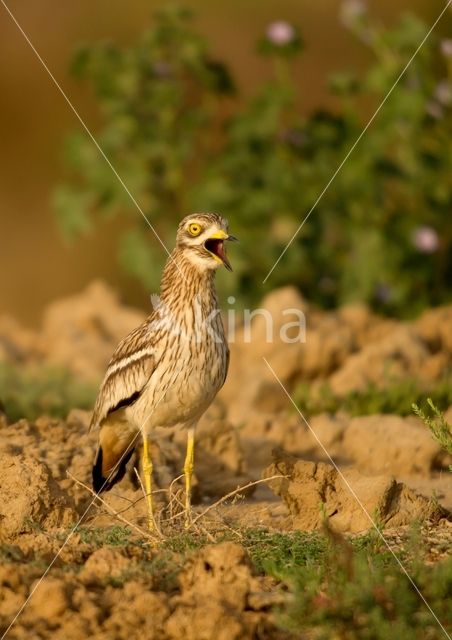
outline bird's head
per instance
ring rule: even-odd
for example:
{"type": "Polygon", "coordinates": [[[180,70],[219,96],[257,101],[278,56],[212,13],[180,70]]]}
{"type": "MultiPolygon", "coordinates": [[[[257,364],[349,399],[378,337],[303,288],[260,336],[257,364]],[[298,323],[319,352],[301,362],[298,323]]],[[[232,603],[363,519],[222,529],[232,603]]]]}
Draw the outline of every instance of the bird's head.
{"type": "Polygon", "coordinates": [[[228,221],[217,214],[211,213],[201,213],[187,216],[181,222],[178,228],[176,244],[178,248],[183,250],[189,260],[201,270],[210,270],[215,269],[223,264],[228,270],[232,271],[232,268],[227,257],[224,245],[225,241],[235,241],[238,239],[228,233],[228,221]]]}

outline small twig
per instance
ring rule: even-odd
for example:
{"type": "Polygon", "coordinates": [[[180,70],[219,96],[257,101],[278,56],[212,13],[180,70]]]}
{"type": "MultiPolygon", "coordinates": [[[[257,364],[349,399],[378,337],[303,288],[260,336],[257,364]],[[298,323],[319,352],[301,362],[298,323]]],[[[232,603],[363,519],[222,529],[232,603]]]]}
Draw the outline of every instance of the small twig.
{"type": "MultiPolygon", "coordinates": [[[[129,498],[123,498],[126,500],[130,503],[127,507],[125,507],[119,511],[116,512],[119,514],[124,513],[135,506],[137,504],[141,501],[145,499],[146,496],[141,495],[141,496],[133,500],[129,498]]],[[[154,495],[158,493],[167,493],[167,489],[160,489],[152,491],[152,495],[154,495]]],[[[113,494],[111,495],[115,495],[120,498],[121,496],[118,494],[113,494]]]]}
{"type": "Polygon", "coordinates": [[[243,536],[241,532],[234,529],[227,521],[223,514],[219,513],[217,513],[217,517],[218,517],[221,523],[222,528],[223,527],[239,538],[239,540],[243,540],[243,536]]]}
{"type": "MultiPolygon", "coordinates": [[[[134,501],[128,506],[120,512],[115,510],[101,497],[92,490],[92,488],[76,478],[69,472],[66,473],[73,481],[82,487],[95,497],[106,507],[108,515],[111,515],[132,528],[145,537],[153,539],[154,536],[137,525],[122,517],[121,513],[128,510],[138,502],[146,498],[146,493],[141,479],[136,469],[134,469],[138,479],[143,495],[134,501]]],[[[208,513],[226,501],[233,497],[237,497],[242,492],[253,486],[276,479],[284,478],[284,475],[279,474],[270,477],[253,481],[230,492],[205,509],[204,511],[195,517],[188,527],[190,529],[194,527],[198,521],[205,517],[208,513]]],[[[179,499],[177,493],[172,493],[174,484],[181,476],[172,481],[170,487],[167,489],[158,490],[152,493],[164,492],[169,494],[169,508],[172,515],[164,521],[167,524],[183,516],[183,511],[174,514],[173,505],[174,502],[183,507],[182,503],[179,499]]],[[[154,522],[156,533],[158,538],[165,539],[154,517],[154,522]]],[[[205,528],[198,526],[213,542],[213,537],[205,528]]],[[[225,524],[224,517],[222,519],[224,526],[225,524]]]]}
{"type": "MultiPolygon", "coordinates": [[[[146,498],[146,496],[142,495],[134,500],[127,498],[116,493],[111,495],[115,495],[118,497],[128,501],[130,504],[119,511],[117,511],[118,515],[124,513],[146,498]]],[[[152,491],[152,495],[154,495],[162,493],[169,494],[171,493],[173,484],[179,479],[184,476],[182,475],[173,480],[168,489],[156,489],[152,491]]],[[[172,497],[171,500],[175,500],[172,497]]]]}
{"type": "Polygon", "coordinates": [[[151,537],[150,533],[145,531],[133,523],[124,518],[109,505],[100,495],[95,493],[92,488],[87,485],[78,479],[74,476],[67,470],[67,475],[76,483],[88,491],[91,495],[95,497],[106,507],[108,512],[115,517],[125,524],[131,527],[141,534],[146,536],[151,537]]]}
{"type": "Polygon", "coordinates": [[[201,525],[197,525],[199,526],[199,530],[204,534],[211,543],[215,543],[215,537],[206,529],[201,525]]]}
{"type": "Polygon", "coordinates": [[[134,500],[130,500],[130,504],[117,512],[118,514],[122,514],[126,512],[137,504],[145,498],[142,496],[139,497],[134,500]]]}
{"type": "Polygon", "coordinates": [[[190,529],[199,519],[204,517],[207,513],[221,504],[233,496],[253,486],[276,479],[281,478],[285,478],[286,476],[278,474],[270,477],[253,481],[244,486],[240,487],[224,496],[216,502],[209,506],[200,514],[195,518],[189,526],[190,529]]]}
{"type": "Polygon", "coordinates": [[[183,474],[182,474],[172,480],[168,489],[168,501],[167,510],[169,514],[169,521],[173,520],[175,516],[173,506],[174,501],[181,502],[177,500],[177,492],[173,492],[173,488],[175,484],[179,479],[183,477],[183,474]]]}
{"type": "Polygon", "coordinates": [[[120,494],[116,492],[112,491],[109,491],[110,495],[115,497],[126,501],[134,505],[135,501],[120,494]]]}
{"type": "Polygon", "coordinates": [[[172,492],[173,485],[182,478],[184,477],[184,474],[180,474],[180,475],[173,479],[167,491],[170,493],[172,492]]]}

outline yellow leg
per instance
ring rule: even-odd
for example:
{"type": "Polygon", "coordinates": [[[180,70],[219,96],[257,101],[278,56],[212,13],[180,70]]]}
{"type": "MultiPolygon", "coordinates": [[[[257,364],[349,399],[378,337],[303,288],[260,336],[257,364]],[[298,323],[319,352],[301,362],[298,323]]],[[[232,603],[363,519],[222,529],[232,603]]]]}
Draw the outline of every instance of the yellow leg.
{"type": "Polygon", "coordinates": [[[186,456],[184,465],[185,485],[185,489],[186,493],[185,498],[185,527],[189,527],[191,520],[191,494],[192,478],[194,466],[194,437],[195,431],[193,427],[188,430],[186,456]]]}
{"type": "Polygon", "coordinates": [[[143,468],[144,482],[148,512],[148,526],[150,531],[154,531],[155,525],[153,511],[152,488],[152,479],[153,465],[149,453],[149,447],[147,437],[144,433],[143,436],[143,468]]]}

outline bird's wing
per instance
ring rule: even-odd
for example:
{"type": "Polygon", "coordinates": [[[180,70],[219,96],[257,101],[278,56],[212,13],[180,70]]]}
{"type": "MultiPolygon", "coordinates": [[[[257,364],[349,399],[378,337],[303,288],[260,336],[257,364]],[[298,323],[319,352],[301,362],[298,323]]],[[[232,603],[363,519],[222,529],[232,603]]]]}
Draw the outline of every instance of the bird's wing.
{"type": "Polygon", "coordinates": [[[117,347],[110,361],[96,401],[91,422],[90,429],[97,427],[111,412],[130,404],[137,399],[154,371],[155,365],[154,350],[151,342],[150,325],[150,318],[129,334],[117,347]]]}

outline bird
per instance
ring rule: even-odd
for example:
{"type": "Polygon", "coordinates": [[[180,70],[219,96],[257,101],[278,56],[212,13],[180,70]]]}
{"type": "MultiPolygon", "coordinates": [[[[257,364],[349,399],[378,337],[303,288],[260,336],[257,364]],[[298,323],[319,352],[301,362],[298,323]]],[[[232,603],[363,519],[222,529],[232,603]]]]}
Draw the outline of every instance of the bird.
{"type": "Polygon", "coordinates": [[[229,234],[228,220],[215,213],[197,213],[185,217],[178,225],[175,248],[169,255],[164,268],[158,298],[151,313],[142,324],[129,333],[119,344],[111,357],[94,406],[90,429],[98,428],[98,444],[92,470],[93,491],[97,494],[109,490],[124,477],[128,463],[141,435],[143,444],[142,467],[147,508],[147,523],[151,532],[156,526],[153,509],[152,488],[153,465],[149,452],[148,436],[157,427],[169,427],[180,424],[187,430],[187,446],[183,470],[185,479],[185,525],[189,527],[191,520],[191,495],[196,425],[225,382],[229,364],[229,350],[219,307],[215,284],[215,271],[222,266],[232,271],[225,247],[225,241],[237,241],[236,237],[229,234]]]}

